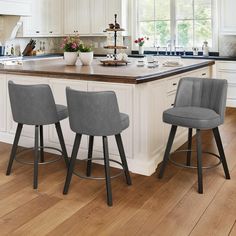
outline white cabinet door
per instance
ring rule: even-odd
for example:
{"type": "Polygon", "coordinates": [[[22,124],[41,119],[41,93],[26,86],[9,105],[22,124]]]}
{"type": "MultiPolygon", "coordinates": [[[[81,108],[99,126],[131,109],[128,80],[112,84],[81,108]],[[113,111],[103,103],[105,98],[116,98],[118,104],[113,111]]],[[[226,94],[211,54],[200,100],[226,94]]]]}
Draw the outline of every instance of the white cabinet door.
{"type": "Polygon", "coordinates": [[[1,110],[0,115],[0,131],[4,132],[5,130],[6,132],[6,116],[7,112],[6,105],[6,92],[7,90],[6,77],[5,75],[1,75],[0,73],[0,112],[1,110]]]}
{"type": "Polygon", "coordinates": [[[235,18],[236,1],[234,0],[221,0],[220,7],[220,32],[223,34],[235,35],[236,33],[236,16],[235,18]]]}
{"type": "MultiPolygon", "coordinates": [[[[88,91],[113,91],[116,93],[120,112],[125,113],[129,115],[130,123],[130,124],[129,128],[122,132],[122,137],[127,157],[132,157],[133,152],[132,145],[133,135],[132,137],[133,129],[133,88],[134,87],[120,84],[105,83],[97,82],[88,82],[88,91]]],[[[109,136],[109,153],[115,155],[119,155],[119,154],[114,136],[109,136]]],[[[94,150],[100,152],[101,157],[103,156],[102,151],[103,153],[102,144],[102,138],[100,137],[95,137],[94,146],[94,150]]]]}
{"type": "Polygon", "coordinates": [[[63,14],[63,1],[61,0],[48,0],[48,32],[46,32],[50,35],[62,35],[63,33],[63,22],[62,18],[63,14]]]}
{"type": "MultiPolygon", "coordinates": [[[[50,85],[52,89],[54,95],[55,101],[58,104],[67,105],[66,98],[66,87],[68,86],[74,89],[83,91],[87,91],[87,82],[85,81],[80,81],[76,80],[76,81],[69,80],[55,79],[57,80],[52,80],[50,81],[50,85]]],[[[69,123],[69,119],[64,119],[66,120],[61,121],[61,125],[66,145],[71,147],[72,148],[74,142],[75,134],[75,133],[71,131],[69,123]]],[[[58,143],[58,137],[54,126],[52,124],[49,129],[49,141],[56,144],[58,143]]],[[[82,138],[81,147],[83,149],[87,149],[87,136],[83,136],[82,138]]]]}
{"type": "Polygon", "coordinates": [[[114,23],[114,15],[117,14],[117,21],[120,25],[120,26],[126,30],[123,35],[128,35],[129,28],[128,23],[128,15],[129,5],[128,0],[108,0],[106,3],[106,25],[107,27],[109,23],[114,23]]]}
{"type": "Polygon", "coordinates": [[[30,17],[25,17],[23,21],[23,36],[26,37],[30,37],[35,36],[33,37],[42,36],[55,36],[62,35],[63,31],[62,28],[63,24],[62,19],[63,15],[62,8],[62,0],[57,1],[55,0],[36,0],[32,5],[32,16],[30,17]]]}
{"type": "Polygon", "coordinates": [[[68,0],[64,1],[64,34],[68,35],[76,33],[78,33],[77,16],[77,0],[68,0]]]}
{"type": "Polygon", "coordinates": [[[102,35],[105,33],[103,32],[108,26],[106,23],[106,0],[91,0],[91,34],[96,35],[102,35]]]}
{"type": "MultiPolygon", "coordinates": [[[[91,28],[90,25],[91,18],[90,9],[90,1],[88,0],[77,0],[77,5],[78,3],[77,10],[77,26],[79,35],[89,35],[91,30],[89,29],[91,28]]],[[[97,1],[99,0],[95,0],[97,1]]]]}

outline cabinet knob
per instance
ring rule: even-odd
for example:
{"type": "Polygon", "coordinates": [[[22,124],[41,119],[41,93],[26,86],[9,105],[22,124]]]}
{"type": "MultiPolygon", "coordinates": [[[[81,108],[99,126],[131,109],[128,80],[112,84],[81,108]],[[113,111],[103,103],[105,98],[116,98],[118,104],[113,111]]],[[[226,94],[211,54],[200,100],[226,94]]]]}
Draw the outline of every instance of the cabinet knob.
{"type": "Polygon", "coordinates": [[[206,73],[202,73],[202,76],[206,76],[206,73]]]}
{"type": "Polygon", "coordinates": [[[40,33],[40,31],[36,31],[36,33],[40,33]]]}
{"type": "Polygon", "coordinates": [[[174,105],[174,103],[170,105],[173,107],[174,105]]]}
{"type": "Polygon", "coordinates": [[[53,33],[53,31],[49,31],[49,33],[53,33]]]}
{"type": "Polygon", "coordinates": [[[173,83],[173,86],[176,86],[177,84],[178,83],[173,83]]]}

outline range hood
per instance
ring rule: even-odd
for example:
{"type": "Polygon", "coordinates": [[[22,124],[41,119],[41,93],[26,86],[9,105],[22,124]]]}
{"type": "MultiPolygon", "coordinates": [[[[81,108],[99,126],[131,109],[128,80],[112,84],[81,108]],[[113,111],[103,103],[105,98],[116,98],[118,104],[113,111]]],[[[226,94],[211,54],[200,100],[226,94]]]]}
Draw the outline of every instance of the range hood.
{"type": "Polygon", "coordinates": [[[31,14],[31,4],[32,0],[0,0],[0,15],[23,16],[30,16],[31,14]]]}

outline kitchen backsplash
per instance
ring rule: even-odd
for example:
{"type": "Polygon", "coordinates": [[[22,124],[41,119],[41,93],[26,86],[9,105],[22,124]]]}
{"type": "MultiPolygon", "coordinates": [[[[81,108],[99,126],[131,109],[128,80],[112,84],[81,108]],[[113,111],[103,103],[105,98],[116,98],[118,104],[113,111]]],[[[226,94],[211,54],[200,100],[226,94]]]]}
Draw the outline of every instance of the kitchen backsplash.
{"type": "MultiPolygon", "coordinates": [[[[36,41],[36,46],[35,50],[36,50],[40,49],[40,45],[43,45],[43,41],[45,44],[45,53],[58,53],[62,52],[62,51],[61,47],[60,49],[62,38],[34,38],[36,41]]],[[[103,48],[104,45],[106,45],[106,37],[102,36],[100,37],[81,37],[81,40],[88,45],[91,45],[93,48],[95,53],[98,54],[103,54],[112,53],[112,50],[108,50],[103,48]]],[[[6,41],[5,43],[6,47],[6,51],[10,54],[11,46],[13,45],[15,49],[15,55],[20,55],[26,46],[30,39],[31,38],[17,38],[15,39],[10,41],[6,41]]],[[[131,41],[129,37],[124,37],[124,45],[129,47],[128,48],[128,49],[123,51],[129,54],[131,51],[131,41]]]]}
{"type": "Polygon", "coordinates": [[[219,51],[221,56],[236,56],[236,36],[232,36],[226,35],[228,36],[220,36],[219,39],[219,51]]]}

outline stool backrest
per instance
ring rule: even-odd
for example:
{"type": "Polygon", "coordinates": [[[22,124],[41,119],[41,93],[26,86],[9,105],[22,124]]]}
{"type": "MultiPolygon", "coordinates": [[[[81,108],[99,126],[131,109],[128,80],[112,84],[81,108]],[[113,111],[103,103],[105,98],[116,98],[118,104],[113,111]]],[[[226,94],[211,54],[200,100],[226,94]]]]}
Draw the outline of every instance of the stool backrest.
{"type": "Polygon", "coordinates": [[[13,118],[15,122],[28,125],[46,125],[56,123],[59,121],[56,109],[56,107],[53,95],[49,85],[44,84],[34,85],[24,85],[16,84],[11,81],[8,82],[9,94],[10,100],[13,118]]]}
{"type": "Polygon", "coordinates": [[[177,107],[190,106],[195,107],[199,107],[211,109],[221,116],[222,122],[224,119],[226,105],[227,89],[228,86],[227,80],[217,79],[213,79],[191,78],[184,78],[180,80],[175,101],[175,106],[177,107]]]}
{"type": "Polygon", "coordinates": [[[121,133],[122,130],[120,114],[116,96],[114,92],[110,91],[98,92],[88,92],[78,91],[71,89],[67,87],[66,90],[67,101],[69,116],[70,126],[73,131],[80,134],[84,134],[94,136],[106,136],[113,135],[121,133]]]}

